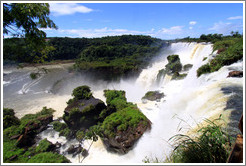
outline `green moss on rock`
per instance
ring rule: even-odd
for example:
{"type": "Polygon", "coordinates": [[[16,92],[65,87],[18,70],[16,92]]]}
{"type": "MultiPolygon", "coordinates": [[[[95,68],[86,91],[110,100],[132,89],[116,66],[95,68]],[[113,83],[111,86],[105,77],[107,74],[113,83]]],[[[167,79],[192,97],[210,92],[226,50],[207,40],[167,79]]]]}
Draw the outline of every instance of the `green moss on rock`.
{"type": "Polygon", "coordinates": [[[57,153],[47,152],[43,152],[45,153],[40,153],[32,157],[28,160],[28,163],[70,163],[70,161],[62,155],[61,155],[57,153]]]}
{"type": "Polygon", "coordinates": [[[14,125],[18,125],[20,124],[20,120],[16,117],[15,116],[14,110],[13,109],[5,108],[3,110],[3,129],[5,129],[14,125]]]}
{"type": "Polygon", "coordinates": [[[183,79],[188,75],[185,73],[181,74],[178,72],[176,72],[173,74],[171,79],[174,80],[179,80],[183,79]]]}
{"type": "Polygon", "coordinates": [[[51,149],[55,146],[53,144],[46,139],[42,139],[44,140],[41,140],[36,148],[36,152],[38,153],[43,152],[51,151],[51,149]]]}
{"type": "Polygon", "coordinates": [[[146,116],[142,113],[141,113],[137,107],[133,106],[131,107],[127,107],[124,109],[120,111],[113,113],[104,120],[101,127],[105,135],[106,135],[109,137],[115,137],[118,131],[123,131],[128,129],[128,127],[131,127],[132,131],[133,130],[138,126],[140,122],[146,122],[146,126],[147,124],[147,120],[146,116]]]}
{"type": "Polygon", "coordinates": [[[142,99],[146,99],[152,101],[158,100],[164,97],[164,93],[160,93],[159,91],[149,91],[144,95],[146,96],[142,97],[142,99]]]}
{"type": "Polygon", "coordinates": [[[187,64],[183,66],[183,70],[186,71],[190,70],[193,66],[192,64],[187,64]]]}
{"type": "Polygon", "coordinates": [[[180,72],[182,69],[182,63],[181,65],[179,55],[170,55],[167,57],[168,63],[165,67],[166,72],[170,74],[174,73],[175,72],[180,72]]]}

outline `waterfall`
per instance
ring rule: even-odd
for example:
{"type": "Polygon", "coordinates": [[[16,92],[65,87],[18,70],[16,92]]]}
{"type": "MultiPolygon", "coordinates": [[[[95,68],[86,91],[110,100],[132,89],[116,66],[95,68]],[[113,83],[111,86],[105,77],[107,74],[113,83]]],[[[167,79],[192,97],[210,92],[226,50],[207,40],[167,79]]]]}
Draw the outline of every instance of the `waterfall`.
{"type": "Polygon", "coordinates": [[[132,86],[136,86],[141,87],[143,91],[154,89],[160,90],[162,92],[167,96],[160,102],[148,102],[144,104],[139,101],[138,106],[142,111],[152,122],[152,129],[143,135],[136,145],[136,147],[127,154],[121,156],[107,152],[99,141],[96,146],[92,146],[88,159],[84,159],[84,163],[93,163],[97,164],[112,163],[124,164],[141,163],[146,157],[161,160],[165,160],[165,157],[169,155],[173,148],[167,140],[176,134],[188,132],[190,129],[195,128],[197,124],[201,122],[206,118],[218,118],[221,113],[226,121],[230,115],[230,111],[226,109],[227,102],[231,94],[224,94],[220,89],[228,85],[243,86],[243,80],[240,78],[226,78],[230,70],[238,69],[238,68],[242,70],[243,63],[239,62],[230,66],[225,66],[218,71],[210,74],[201,75],[198,79],[195,72],[200,66],[208,62],[208,61],[213,55],[211,44],[183,43],[174,43],[170,46],[173,54],[178,54],[183,65],[188,63],[194,66],[190,69],[186,78],[182,80],[171,80],[170,76],[166,76],[158,87],[155,82],[159,70],[163,68],[167,62],[166,57],[168,56],[163,52],[163,61],[155,62],[150,66],[142,71],[136,81],[132,86]],[[204,60],[205,56],[208,59],[204,60]]]}
{"type": "MultiPolygon", "coordinates": [[[[50,75],[45,76],[36,82],[34,82],[27,89],[24,81],[20,82],[17,87],[13,82],[7,83],[10,80],[5,80],[3,104],[8,107],[16,107],[17,116],[32,112],[38,111],[44,106],[54,108],[57,112],[55,117],[61,116],[66,106],[66,102],[71,96],[72,89],[83,84],[89,85],[93,91],[93,95],[105,101],[103,94],[103,89],[108,89],[125,90],[128,101],[136,103],[140,110],[152,121],[152,127],[150,131],[143,134],[143,135],[136,144],[133,150],[124,155],[120,155],[108,152],[100,139],[92,144],[89,151],[89,156],[83,160],[83,164],[132,164],[141,163],[146,157],[155,159],[164,160],[169,155],[173,148],[168,141],[174,135],[180,133],[185,133],[207,118],[217,118],[221,113],[227,122],[234,108],[228,105],[228,100],[234,99],[235,92],[243,92],[243,78],[226,78],[229,72],[235,70],[243,70],[243,62],[240,61],[229,66],[222,67],[219,71],[208,74],[204,74],[197,78],[196,73],[197,69],[211,60],[216,52],[213,53],[212,44],[200,43],[181,43],[172,43],[166,50],[162,52],[158,59],[149,66],[142,70],[138,78],[129,80],[122,80],[118,82],[109,83],[99,82],[98,83],[87,81],[87,76],[79,76],[70,74],[66,71],[54,73],[50,75]],[[159,84],[156,83],[159,70],[163,69],[168,62],[167,55],[175,54],[179,55],[182,65],[189,64],[193,65],[191,69],[187,72],[187,76],[181,80],[171,80],[171,76],[167,75],[160,80],[159,84]],[[164,93],[165,97],[159,102],[151,101],[147,101],[147,103],[142,103],[141,99],[148,90],[158,90],[164,93]],[[21,89],[41,90],[45,91],[54,85],[59,86],[57,94],[39,94],[35,93],[22,95],[17,93],[21,89]],[[8,87],[12,87],[16,92],[8,91],[8,87]],[[10,92],[14,94],[7,96],[10,92]]],[[[68,146],[77,142],[74,140],[67,142],[63,137],[59,137],[57,133],[51,130],[47,130],[40,134],[41,138],[46,138],[52,142],[60,141],[64,145],[62,151],[63,153],[68,146]]],[[[71,155],[64,155],[74,163],[78,163],[78,157],[73,158],[71,155]]],[[[243,106],[243,100],[239,101],[237,107],[243,106]]],[[[89,141],[85,143],[86,148],[91,142],[89,141]]]]}

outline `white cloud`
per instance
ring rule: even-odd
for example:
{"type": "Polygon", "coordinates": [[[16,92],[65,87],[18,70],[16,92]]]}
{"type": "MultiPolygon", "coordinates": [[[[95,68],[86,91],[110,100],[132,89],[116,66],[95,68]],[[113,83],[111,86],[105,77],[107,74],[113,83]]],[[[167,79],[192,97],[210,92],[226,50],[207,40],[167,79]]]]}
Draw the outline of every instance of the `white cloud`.
{"type": "Polygon", "coordinates": [[[137,35],[144,34],[142,35],[147,35],[150,31],[143,32],[139,31],[123,29],[113,29],[105,27],[106,28],[96,29],[73,29],[59,30],[58,28],[58,33],[61,33],[67,35],[65,36],[74,37],[83,37],[92,38],[96,37],[111,36],[121,35],[128,34],[137,35]]]}
{"type": "Polygon", "coordinates": [[[169,28],[155,29],[152,28],[152,29],[144,31],[131,30],[127,29],[114,29],[106,27],[102,28],[92,29],[61,29],[50,31],[45,31],[49,34],[53,33],[52,34],[52,36],[60,36],[73,37],[71,38],[78,37],[82,37],[91,38],[108,36],[112,36],[129,35],[129,34],[134,35],[148,35],[154,37],[165,39],[171,39],[180,38],[188,36],[190,36],[190,32],[184,30],[183,27],[184,26],[174,26],[169,28]]]}
{"type": "Polygon", "coordinates": [[[54,13],[54,15],[70,15],[76,13],[88,13],[93,11],[93,9],[88,8],[85,6],[74,3],[50,3],[50,11],[54,13]]]}
{"type": "Polygon", "coordinates": [[[190,21],[189,24],[192,25],[194,25],[198,23],[195,21],[190,21]]]}
{"type": "Polygon", "coordinates": [[[217,22],[219,23],[214,23],[213,27],[212,27],[207,30],[213,31],[217,33],[226,34],[230,34],[231,31],[242,31],[243,29],[243,25],[241,24],[237,24],[233,23],[235,24],[228,22],[227,23],[221,22],[217,22]]]}
{"type": "Polygon", "coordinates": [[[194,29],[192,28],[194,27],[189,27],[190,30],[194,29]]]}
{"type": "Polygon", "coordinates": [[[159,33],[164,34],[172,35],[179,34],[181,33],[183,29],[182,30],[183,26],[172,26],[174,27],[166,28],[162,28],[159,32],[159,33]]]}
{"type": "Polygon", "coordinates": [[[236,16],[227,18],[229,20],[242,19],[244,17],[242,16],[236,16]]]}

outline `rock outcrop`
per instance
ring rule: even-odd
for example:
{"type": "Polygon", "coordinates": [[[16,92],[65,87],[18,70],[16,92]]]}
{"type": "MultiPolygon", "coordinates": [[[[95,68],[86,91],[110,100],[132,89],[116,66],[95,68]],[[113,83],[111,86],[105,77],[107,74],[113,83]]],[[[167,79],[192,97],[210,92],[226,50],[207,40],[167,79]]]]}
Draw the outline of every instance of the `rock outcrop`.
{"type": "MultiPolygon", "coordinates": [[[[179,80],[184,78],[188,75],[186,73],[180,74],[180,73],[182,70],[182,65],[180,61],[179,55],[170,55],[167,57],[168,63],[169,64],[165,65],[165,68],[160,70],[159,71],[157,75],[157,80],[159,82],[163,76],[164,78],[166,74],[167,75],[168,75],[172,77],[172,80],[179,80]]],[[[192,64],[188,64],[184,66],[184,71],[188,71],[193,65],[192,64]]]]}
{"type": "Polygon", "coordinates": [[[145,131],[150,129],[151,127],[151,123],[148,119],[148,121],[147,125],[142,123],[139,123],[137,127],[134,128],[130,127],[126,130],[122,131],[118,131],[114,137],[110,137],[106,136],[102,139],[107,149],[107,150],[121,154],[125,154],[131,150],[134,146],[138,140],[144,133],[145,131]]]}
{"type": "Polygon", "coordinates": [[[47,128],[47,125],[53,121],[53,115],[49,115],[47,116],[38,118],[34,121],[30,121],[30,122],[26,124],[25,128],[23,133],[18,136],[14,137],[10,137],[13,139],[14,138],[18,138],[17,141],[17,146],[22,147],[29,146],[35,143],[34,137],[35,138],[37,134],[43,131],[47,128]]]}
{"type": "MultiPolygon", "coordinates": [[[[151,122],[147,118],[138,108],[135,104],[128,102],[125,96],[125,91],[111,90],[105,90],[104,94],[106,98],[107,107],[103,101],[94,98],[91,94],[89,87],[85,86],[77,87],[73,92],[73,94],[76,94],[74,98],[69,100],[68,105],[65,109],[64,113],[63,118],[67,125],[69,129],[76,132],[76,138],[80,141],[87,139],[97,140],[99,135],[103,141],[108,150],[122,154],[126,153],[133,148],[138,139],[142,136],[145,131],[151,128],[151,122]],[[85,88],[88,91],[84,91],[85,88]]],[[[88,155],[88,152],[81,147],[70,146],[66,153],[76,155],[80,153],[84,156],[88,155]]],[[[54,123],[54,127],[58,129],[65,130],[62,124],[54,123]]],[[[156,93],[155,98],[160,98],[163,94],[156,93]]]]}
{"type": "MultiPolygon", "coordinates": [[[[228,158],[228,163],[243,163],[243,135],[238,134],[234,145],[230,154],[228,158]]],[[[242,134],[243,134],[243,114],[240,119],[239,124],[238,126],[242,134]]]]}
{"type": "Polygon", "coordinates": [[[233,71],[229,72],[228,76],[226,77],[243,77],[243,71],[233,71]]]}
{"type": "Polygon", "coordinates": [[[84,129],[88,128],[93,125],[96,125],[99,120],[99,115],[106,107],[106,106],[102,100],[96,99],[93,97],[89,98],[91,99],[86,99],[76,100],[67,106],[65,109],[63,118],[70,129],[76,130],[84,128],[84,129]]]}
{"type": "Polygon", "coordinates": [[[164,97],[164,93],[160,93],[159,91],[149,91],[144,95],[146,96],[142,97],[142,99],[146,99],[152,101],[157,101],[164,97]]]}

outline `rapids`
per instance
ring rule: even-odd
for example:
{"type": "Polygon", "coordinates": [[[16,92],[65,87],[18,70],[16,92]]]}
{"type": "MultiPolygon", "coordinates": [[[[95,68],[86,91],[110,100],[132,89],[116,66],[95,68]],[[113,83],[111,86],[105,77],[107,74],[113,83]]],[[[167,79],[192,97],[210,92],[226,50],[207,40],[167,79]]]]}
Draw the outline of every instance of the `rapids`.
{"type": "MultiPolygon", "coordinates": [[[[64,155],[74,163],[82,162],[88,164],[130,164],[143,163],[144,158],[164,160],[170,153],[173,148],[168,140],[177,133],[186,133],[190,131],[206,118],[218,118],[220,114],[230,126],[228,127],[233,136],[238,132],[237,123],[243,111],[243,78],[226,78],[229,72],[235,70],[243,70],[243,60],[229,66],[225,66],[218,71],[210,74],[205,74],[197,78],[196,71],[200,66],[208,62],[217,53],[212,51],[212,44],[202,43],[172,43],[167,49],[163,51],[159,57],[154,60],[150,66],[143,70],[137,78],[125,79],[118,82],[92,81],[89,75],[77,74],[69,71],[70,65],[56,65],[49,68],[50,72],[36,80],[30,80],[29,75],[34,68],[14,69],[3,69],[3,106],[14,109],[19,118],[28,113],[33,113],[39,111],[45,106],[50,107],[56,110],[55,118],[61,117],[66,106],[66,102],[71,96],[72,90],[76,87],[85,84],[90,86],[95,97],[105,101],[103,94],[103,89],[118,89],[126,91],[126,96],[128,101],[136,103],[140,109],[152,122],[152,129],[144,134],[137,143],[134,149],[124,155],[119,155],[107,152],[100,140],[91,144],[90,140],[84,142],[84,146],[89,150],[89,156],[84,158],[77,156],[73,158],[71,155],[64,155]],[[167,63],[167,56],[173,54],[178,54],[182,65],[189,64],[194,65],[188,72],[186,77],[182,80],[171,80],[170,76],[164,76],[158,84],[157,81],[157,75],[159,71],[164,68],[167,63]],[[150,102],[144,103],[140,100],[148,90],[158,90],[164,93],[165,97],[159,102],[150,102]],[[204,60],[205,56],[208,59],[204,60]]],[[[74,140],[67,142],[64,137],[59,137],[57,132],[50,128],[38,135],[42,138],[46,138],[55,144],[57,141],[62,143],[61,154],[72,144],[79,144],[74,140]]]]}

